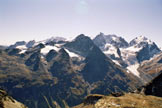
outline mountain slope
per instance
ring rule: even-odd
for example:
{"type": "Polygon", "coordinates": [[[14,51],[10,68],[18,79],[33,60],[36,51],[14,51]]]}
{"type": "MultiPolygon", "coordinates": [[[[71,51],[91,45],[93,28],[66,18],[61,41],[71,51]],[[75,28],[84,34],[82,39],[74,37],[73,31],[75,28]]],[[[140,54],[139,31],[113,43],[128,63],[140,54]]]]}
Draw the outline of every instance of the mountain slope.
{"type": "Polygon", "coordinates": [[[47,64],[46,63],[45,59],[41,57],[40,51],[32,52],[25,54],[22,59],[22,57],[18,55],[17,56],[13,55],[12,56],[8,55],[5,51],[1,53],[0,58],[0,64],[1,62],[0,69],[1,67],[0,75],[1,73],[0,85],[5,88],[18,100],[26,104],[28,107],[33,108],[44,108],[49,106],[54,107],[53,102],[56,101],[62,108],[63,104],[63,100],[65,100],[68,104],[69,105],[74,105],[80,103],[82,98],[87,94],[86,91],[87,85],[79,74],[76,72],[74,67],[72,66],[71,61],[69,55],[65,52],[66,51],[62,49],[58,52],[59,54],[55,57],[54,57],[52,61],[47,64]]]}
{"type": "Polygon", "coordinates": [[[162,53],[159,53],[159,54],[153,57],[153,58],[142,63],[139,68],[139,71],[142,71],[148,74],[154,78],[155,77],[161,73],[162,71],[162,67],[161,69],[162,65],[162,53]]]}

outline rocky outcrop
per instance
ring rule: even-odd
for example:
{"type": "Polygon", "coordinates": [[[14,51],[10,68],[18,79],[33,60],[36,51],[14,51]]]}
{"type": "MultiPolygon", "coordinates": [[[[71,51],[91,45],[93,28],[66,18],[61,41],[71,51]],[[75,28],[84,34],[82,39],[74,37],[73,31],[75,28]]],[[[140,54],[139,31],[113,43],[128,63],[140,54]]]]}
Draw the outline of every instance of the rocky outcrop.
{"type": "Polygon", "coordinates": [[[94,95],[90,95],[85,98],[83,102],[85,104],[83,105],[95,104],[98,100],[103,98],[104,96],[105,95],[92,94],[94,95]]]}
{"type": "Polygon", "coordinates": [[[17,101],[7,94],[7,92],[5,92],[5,91],[0,89],[0,108],[28,108],[26,106],[21,103],[17,101]]]}

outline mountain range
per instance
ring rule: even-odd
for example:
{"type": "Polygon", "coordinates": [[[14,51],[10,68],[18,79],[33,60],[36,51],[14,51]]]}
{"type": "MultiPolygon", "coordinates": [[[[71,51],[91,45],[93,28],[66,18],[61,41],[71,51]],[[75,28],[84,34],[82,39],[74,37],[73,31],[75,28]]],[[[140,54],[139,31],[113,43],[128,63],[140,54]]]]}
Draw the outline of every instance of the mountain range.
{"type": "Polygon", "coordinates": [[[52,37],[52,38],[37,42],[34,39],[28,42],[22,41],[17,42],[14,44],[7,47],[0,48],[0,87],[4,88],[9,93],[17,100],[25,104],[30,108],[47,108],[45,107],[56,108],[57,105],[62,108],[66,108],[74,106],[81,103],[86,95],[91,94],[109,94],[113,92],[119,92],[124,91],[126,92],[133,91],[138,88],[149,82],[161,73],[162,54],[160,49],[155,43],[143,36],[138,37],[134,39],[128,43],[124,38],[113,35],[104,35],[102,32],[93,39],[83,34],[78,35],[73,41],[69,41],[64,38],[60,37],[52,37]]]}

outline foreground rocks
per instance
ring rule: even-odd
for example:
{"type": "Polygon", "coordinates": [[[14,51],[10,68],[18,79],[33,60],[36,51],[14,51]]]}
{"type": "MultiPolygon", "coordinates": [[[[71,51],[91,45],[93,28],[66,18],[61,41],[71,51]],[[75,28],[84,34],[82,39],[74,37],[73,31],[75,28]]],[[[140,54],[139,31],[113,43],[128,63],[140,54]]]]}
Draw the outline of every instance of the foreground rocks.
{"type": "Polygon", "coordinates": [[[3,91],[5,90],[0,90],[0,108],[28,108],[26,106],[12,98],[13,97],[8,96],[7,92],[3,91]]]}
{"type": "Polygon", "coordinates": [[[129,93],[127,94],[123,94],[125,95],[117,97],[111,96],[94,95],[91,95],[86,98],[87,102],[87,103],[84,101],[85,102],[77,106],[73,107],[74,108],[162,108],[162,98],[157,97],[153,96],[146,96],[141,94],[129,93]],[[90,98],[91,100],[87,100],[88,98],[88,97],[92,97],[90,98]],[[89,105],[88,103],[90,101],[89,105]]]}

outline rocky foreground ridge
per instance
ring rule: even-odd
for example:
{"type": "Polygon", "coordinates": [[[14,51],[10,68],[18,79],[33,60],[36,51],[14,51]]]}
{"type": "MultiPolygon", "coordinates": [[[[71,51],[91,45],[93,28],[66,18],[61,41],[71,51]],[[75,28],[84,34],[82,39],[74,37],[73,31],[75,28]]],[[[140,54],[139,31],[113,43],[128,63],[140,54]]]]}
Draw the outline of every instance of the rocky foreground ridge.
{"type": "Polygon", "coordinates": [[[26,106],[12,98],[12,97],[8,95],[6,91],[2,90],[0,90],[0,108],[28,108],[26,106]]]}
{"type": "Polygon", "coordinates": [[[162,108],[162,98],[153,96],[148,96],[140,94],[130,93],[126,93],[128,94],[125,94],[121,96],[117,97],[110,95],[111,96],[95,95],[90,95],[85,99],[84,103],[81,104],[77,106],[73,107],[74,108],[162,108]]]}

